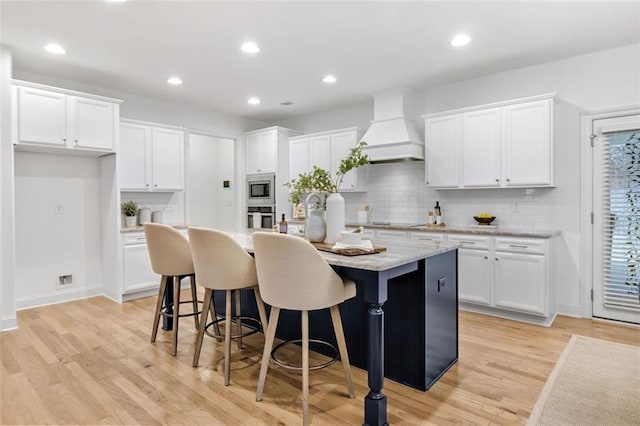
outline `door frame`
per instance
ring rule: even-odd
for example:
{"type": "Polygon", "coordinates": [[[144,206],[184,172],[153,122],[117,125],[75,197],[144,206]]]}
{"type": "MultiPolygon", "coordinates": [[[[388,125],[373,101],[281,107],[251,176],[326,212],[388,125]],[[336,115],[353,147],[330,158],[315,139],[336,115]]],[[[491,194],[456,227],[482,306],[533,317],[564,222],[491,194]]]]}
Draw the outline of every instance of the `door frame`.
{"type": "Polygon", "coordinates": [[[590,220],[593,206],[593,150],[591,144],[591,138],[594,121],[604,119],[640,114],[640,106],[625,107],[581,113],[580,149],[581,161],[581,183],[580,230],[581,238],[580,262],[581,268],[580,290],[581,316],[593,318],[592,292],[594,288],[592,265],[593,253],[593,225],[590,220]]]}

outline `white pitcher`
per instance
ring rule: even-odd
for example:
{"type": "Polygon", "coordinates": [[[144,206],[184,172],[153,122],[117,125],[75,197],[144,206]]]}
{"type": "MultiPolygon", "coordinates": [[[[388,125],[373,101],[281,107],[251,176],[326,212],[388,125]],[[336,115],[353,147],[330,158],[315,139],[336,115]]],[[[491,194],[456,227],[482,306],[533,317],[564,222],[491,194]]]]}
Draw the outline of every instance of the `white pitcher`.
{"type": "Polygon", "coordinates": [[[324,211],[322,207],[310,209],[309,205],[310,199],[314,196],[317,200],[321,207],[322,203],[322,198],[316,193],[310,193],[305,200],[305,214],[306,218],[305,223],[305,237],[311,242],[321,242],[324,240],[326,232],[326,226],[324,216],[324,211]]]}

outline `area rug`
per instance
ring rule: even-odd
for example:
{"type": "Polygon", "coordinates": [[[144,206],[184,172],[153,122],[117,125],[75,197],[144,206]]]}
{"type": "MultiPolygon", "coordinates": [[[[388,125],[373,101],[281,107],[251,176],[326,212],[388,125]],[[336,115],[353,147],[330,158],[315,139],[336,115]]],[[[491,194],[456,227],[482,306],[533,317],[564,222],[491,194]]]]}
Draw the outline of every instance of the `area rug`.
{"type": "Polygon", "coordinates": [[[577,335],[573,335],[560,357],[545,385],[526,425],[640,425],[640,346],[621,344],[577,335]]]}

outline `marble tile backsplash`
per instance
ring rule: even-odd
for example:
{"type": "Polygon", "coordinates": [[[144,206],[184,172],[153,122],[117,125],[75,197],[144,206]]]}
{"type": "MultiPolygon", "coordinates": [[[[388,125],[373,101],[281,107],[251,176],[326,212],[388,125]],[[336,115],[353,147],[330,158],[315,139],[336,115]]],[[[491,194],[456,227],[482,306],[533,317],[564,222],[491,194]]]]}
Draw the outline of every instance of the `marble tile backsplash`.
{"type": "Polygon", "coordinates": [[[357,210],[368,204],[370,206],[369,221],[384,221],[406,223],[424,223],[427,218],[427,211],[432,210],[438,200],[443,213],[443,222],[457,226],[474,225],[473,216],[481,212],[488,212],[497,217],[495,224],[504,227],[515,227],[527,230],[554,228],[552,196],[553,189],[549,188],[530,190],[514,189],[433,190],[427,188],[424,182],[424,162],[407,162],[403,163],[375,164],[359,169],[359,179],[365,180],[367,192],[343,193],[346,203],[346,211],[347,221],[356,221],[357,210]]]}
{"type": "Polygon", "coordinates": [[[152,211],[158,210],[163,213],[163,222],[166,224],[185,224],[184,203],[184,192],[121,192],[121,202],[134,201],[138,206],[138,208],[148,208],[152,211]]]}

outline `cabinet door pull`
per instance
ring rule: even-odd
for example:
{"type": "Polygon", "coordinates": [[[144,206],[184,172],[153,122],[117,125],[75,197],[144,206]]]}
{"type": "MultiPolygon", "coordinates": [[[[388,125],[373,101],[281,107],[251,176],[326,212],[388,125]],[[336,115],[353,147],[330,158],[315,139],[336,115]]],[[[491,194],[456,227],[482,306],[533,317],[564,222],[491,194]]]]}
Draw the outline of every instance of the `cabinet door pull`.
{"type": "Polygon", "coordinates": [[[475,244],[475,241],[459,241],[459,243],[464,244],[475,244]]]}
{"type": "Polygon", "coordinates": [[[505,180],[508,182],[510,182],[510,179],[508,178],[505,180]]]}
{"type": "Polygon", "coordinates": [[[496,182],[499,182],[499,179],[495,179],[496,182]]]}
{"type": "Polygon", "coordinates": [[[484,256],[484,259],[487,260],[488,258],[488,256],[484,256]]]}
{"type": "Polygon", "coordinates": [[[65,142],[68,140],[65,138],[62,139],[64,143],[65,142]]]}
{"type": "Polygon", "coordinates": [[[496,257],[495,256],[495,261],[498,261],[500,259],[496,257]]]}
{"type": "Polygon", "coordinates": [[[149,184],[144,185],[147,187],[149,187],[149,184]]]}
{"type": "Polygon", "coordinates": [[[528,248],[528,246],[527,245],[515,244],[509,244],[509,247],[518,248],[528,248]]]}
{"type": "Polygon", "coordinates": [[[424,240],[431,241],[435,240],[432,238],[422,237],[418,237],[419,240],[424,240]]]}

